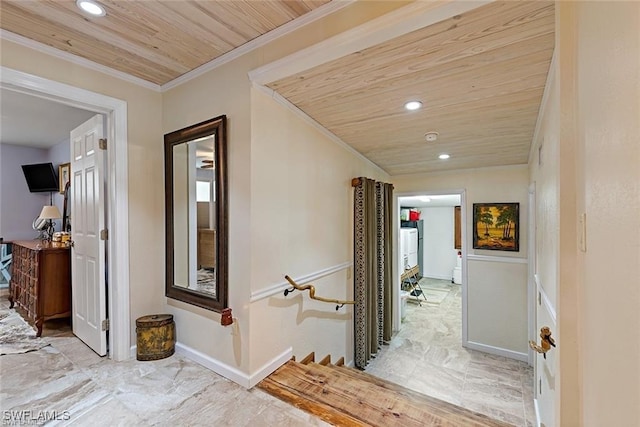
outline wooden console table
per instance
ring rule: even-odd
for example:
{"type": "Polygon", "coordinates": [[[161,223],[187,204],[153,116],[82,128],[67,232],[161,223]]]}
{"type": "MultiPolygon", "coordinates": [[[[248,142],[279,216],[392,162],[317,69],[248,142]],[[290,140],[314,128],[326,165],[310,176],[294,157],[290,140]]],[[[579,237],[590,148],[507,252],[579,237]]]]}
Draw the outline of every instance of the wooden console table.
{"type": "Polygon", "coordinates": [[[216,268],[216,253],[215,230],[211,229],[198,229],[197,238],[197,259],[198,268],[216,268]]]}
{"type": "Polygon", "coordinates": [[[16,304],[25,311],[29,321],[33,322],[37,329],[37,337],[41,336],[44,321],[51,319],[71,316],[71,279],[70,248],[63,243],[35,240],[31,241],[12,241],[12,270],[9,291],[10,309],[16,304]]]}

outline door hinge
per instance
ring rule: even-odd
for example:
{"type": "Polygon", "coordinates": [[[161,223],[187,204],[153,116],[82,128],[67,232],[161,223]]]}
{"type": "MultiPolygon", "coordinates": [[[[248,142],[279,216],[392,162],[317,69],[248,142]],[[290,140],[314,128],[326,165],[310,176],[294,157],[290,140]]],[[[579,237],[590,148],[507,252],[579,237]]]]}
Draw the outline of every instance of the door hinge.
{"type": "Polygon", "coordinates": [[[102,138],[100,139],[99,140],[99,148],[102,150],[107,150],[107,140],[106,138],[102,138]]]}
{"type": "Polygon", "coordinates": [[[102,229],[100,233],[100,239],[103,240],[108,240],[108,230],[106,229],[102,229]]]}
{"type": "Polygon", "coordinates": [[[110,324],[109,319],[106,319],[101,322],[101,327],[102,331],[109,331],[110,324]]]}

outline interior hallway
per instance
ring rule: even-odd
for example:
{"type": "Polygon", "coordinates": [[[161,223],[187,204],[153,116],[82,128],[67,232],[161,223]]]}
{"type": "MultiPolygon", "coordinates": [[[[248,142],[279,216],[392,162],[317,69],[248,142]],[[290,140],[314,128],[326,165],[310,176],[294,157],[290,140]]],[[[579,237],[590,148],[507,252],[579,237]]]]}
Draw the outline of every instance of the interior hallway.
{"type": "MultiPolygon", "coordinates": [[[[325,422],[255,388],[247,390],[204,367],[179,355],[156,361],[136,361],[115,362],[98,356],[71,333],[67,320],[45,322],[44,336],[50,345],[33,352],[0,356],[0,408],[3,412],[3,419],[8,416],[5,411],[30,411],[33,417],[42,411],[57,412],[61,420],[51,422],[46,425],[99,426],[256,426],[328,426],[325,422]]],[[[8,300],[5,295],[0,300],[2,308],[8,308],[8,300]]]]}
{"type": "Polygon", "coordinates": [[[367,372],[420,392],[518,426],[535,426],[535,415],[533,401],[533,369],[523,362],[462,348],[461,287],[446,280],[426,279],[427,285],[421,284],[428,298],[429,288],[451,290],[439,305],[423,302],[421,307],[415,301],[408,300],[406,315],[400,331],[366,368],[367,372]]]}
{"type": "MultiPolygon", "coordinates": [[[[99,357],[72,334],[64,319],[45,323],[44,335],[51,345],[30,353],[0,356],[0,406],[3,411],[69,411],[69,419],[60,421],[60,425],[149,425],[162,426],[166,425],[293,426],[320,426],[326,423],[257,389],[247,390],[190,360],[178,355],[158,361],[144,362],[133,360],[118,363],[99,357]]],[[[409,301],[403,328],[368,367],[367,372],[430,395],[518,426],[534,426],[532,395],[533,370],[524,363],[461,348],[460,287],[440,280],[429,285],[452,290],[439,306],[423,302],[421,307],[409,301]]],[[[6,296],[0,299],[0,305],[8,307],[6,296]]]]}

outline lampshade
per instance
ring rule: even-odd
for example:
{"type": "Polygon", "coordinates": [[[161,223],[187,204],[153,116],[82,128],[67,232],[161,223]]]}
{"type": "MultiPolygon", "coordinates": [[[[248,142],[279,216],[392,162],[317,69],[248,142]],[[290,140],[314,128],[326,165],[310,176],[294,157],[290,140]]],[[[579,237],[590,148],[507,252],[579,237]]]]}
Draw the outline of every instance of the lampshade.
{"type": "Polygon", "coordinates": [[[62,216],[59,210],[56,206],[44,206],[41,212],[39,217],[42,219],[58,219],[62,217],[62,216]]]}

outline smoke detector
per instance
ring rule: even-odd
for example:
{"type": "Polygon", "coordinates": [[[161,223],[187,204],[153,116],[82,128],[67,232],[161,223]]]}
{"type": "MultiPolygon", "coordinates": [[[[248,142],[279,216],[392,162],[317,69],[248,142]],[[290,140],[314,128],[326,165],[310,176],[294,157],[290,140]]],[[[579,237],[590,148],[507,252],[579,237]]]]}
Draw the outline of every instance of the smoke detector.
{"type": "Polygon", "coordinates": [[[425,140],[428,142],[434,142],[437,140],[439,133],[435,131],[432,131],[425,133],[425,140]]]}

